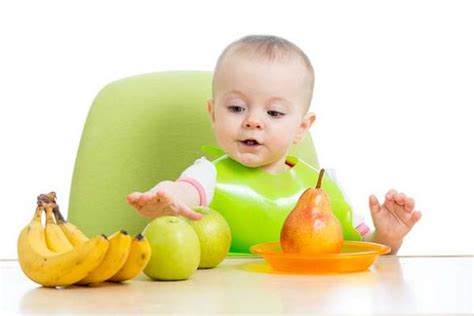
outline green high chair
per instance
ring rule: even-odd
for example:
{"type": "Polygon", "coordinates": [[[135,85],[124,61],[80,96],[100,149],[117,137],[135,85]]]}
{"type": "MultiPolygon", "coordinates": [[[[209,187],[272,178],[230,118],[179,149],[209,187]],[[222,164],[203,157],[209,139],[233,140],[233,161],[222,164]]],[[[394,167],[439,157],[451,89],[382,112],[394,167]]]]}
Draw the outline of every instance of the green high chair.
{"type": "MultiPolygon", "coordinates": [[[[120,229],[126,229],[131,235],[141,232],[150,220],[142,217],[127,204],[126,197],[131,192],[148,190],[161,180],[175,180],[185,168],[189,166],[198,158],[207,155],[201,150],[202,146],[216,146],[207,109],[207,101],[211,96],[212,73],[203,71],[174,71],[172,72],[160,72],[135,76],[112,82],[104,87],[97,95],[90,109],[83,131],[76,159],[69,198],[68,219],[90,236],[102,233],[108,235],[120,229]]],[[[314,167],[319,168],[316,153],[310,134],[301,143],[290,148],[290,154],[301,158],[314,167]]]]}

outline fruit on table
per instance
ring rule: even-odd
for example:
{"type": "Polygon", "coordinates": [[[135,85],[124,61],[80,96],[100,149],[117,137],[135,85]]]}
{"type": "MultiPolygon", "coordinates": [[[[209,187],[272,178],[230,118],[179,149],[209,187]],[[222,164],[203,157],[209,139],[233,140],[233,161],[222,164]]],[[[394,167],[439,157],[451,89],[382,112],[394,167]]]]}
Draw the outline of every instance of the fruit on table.
{"type": "Polygon", "coordinates": [[[113,234],[109,239],[110,244],[106,253],[101,263],[84,278],[77,282],[79,284],[91,284],[103,282],[107,280],[117,273],[124,265],[128,257],[132,240],[131,236],[126,231],[122,230],[113,234]]]}
{"type": "Polygon", "coordinates": [[[131,244],[130,249],[129,255],[126,262],[122,268],[114,275],[107,280],[117,282],[126,281],[135,277],[142,271],[149,261],[151,256],[151,248],[149,243],[146,238],[141,234],[137,234],[134,238],[131,244]]]}
{"type": "Polygon", "coordinates": [[[176,216],[162,216],[154,219],[144,229],[143,234],[148,240],[152,250],[152,254],[149,262],[143,271],[146,275],[152,279],[161,280],[182,280],[187,279],[197,270],[200,260],[200,248],[199,239],[193,228],[188,224],[186,220],[176,216]]]}
{"type": "Polygon", "coordinates": [[[140,273],[145,265],[142,258],[149,258],[150,248],[146,239],[141,239],[140,245],[133,246],[132,238],[123,231],[119,231],[112,235],[109,240],[104,234],[89,239],[74,225],[64,220],[56,202],[56,196],[53,191],[48,194],[41,194],[38,198],[37,207],[33,219],[22,231],[18,239],[18,258],[23,272],[32,280],[44,286],[52,287],[76,284],[89,284],[114,279],[114,281],[124,281],[134,277],[140,273]],[[46,211],[46,224],[43,228],[42,216],[46,211]],[[124,272],[117,278],[113,278],[124,268],[124,272]],[[129,255],[132,248],[135,255],[129,255]]]}
{"type": "Polygon", "coordinates": [[[46,241],[48,248],[55,252],[63,252],[68,251],[73,249],[73,245],[69,241],[68,239],[62,231],[60,227],[55,221],[53,213],[53,208],[51,204],[47,204],[45,208],[46,214],[45,235],[46,241]]]}
{"type": "Polygon", "coordinates": [[[281,229],[280,242],[283,252],[288,253],[296,253],[308,255],[316,255],[336,253],[341,251],[343,243],[343,236],[342,227],[339,221],[332,212],[329,199],[325,191],[321,189],[321,185],[324,169],[321,169],[316,188],[310,188],[303,192],[295,206],[286,219],[281,229]]]}
{"type": "Polygon", "coordinates": [[[221,214],[215,210],[207,207],[195,207],[194,210],[204,215],[200,220],[188,220],[188,222],[194,229],[199,239],[201,255],[200,259],[199,268],[213,268],[223,261],[229,250],[231,242],[231,233],[229,225],[221,214]]]}
{"type": "MultiPolygon", "coordinates": [[[[128,255],[118,272],[114,274],[109,278],[106,279],[106,281],[120,282],[133,279],[141,273],[149,260],[151,255],[151,249],[148,241],[142,234],[137,234],[130,243],[128,250],[128,255]]],[[[85,242],[89,239],[75,225],[65,220],[57,206],[53,210],[55,218],[59,226],[67,237],[71,244],[75,246],[85,242]]],[[[127,245],[122,245],[122,251],[118,251],[118,256],[123,256],[127,250],[127,245]]],[[[109,258],[119,259],[112,256],[109,258]]],[[[111,268],[109,271],[116,270],[111,268]]],[[[126,238],[131,239],[131,236],[126,238]]],[[[88,282],[83,281],[84,284],[88,282]]]]}
{"type": "Polygon", "coordinates": [[[77,282],[85,277],[91,271],[100,264],[108,248],[108,241],[106,237],[102,235],[97,236],[71,250],[60,253],[56,253],[48,248],[41,219],[42,214],[44,211],[42,207],[38,207],[32,220],[21,232],[18,239],[17,246],[19,262],[22,270],[31,280],[42,285],[50,287],[59,286],[66,286],[77,282]]]}
{"type": "Polygon", "coordinates": [[[59,210],[57,206],[53,208],[53,212],[57,223],[58,225],[66,236],[69,241],[73,246],[77,246],[87,241],[88,237],[79,230],[75,225],[70,222],[66,221],[59,210]]]}

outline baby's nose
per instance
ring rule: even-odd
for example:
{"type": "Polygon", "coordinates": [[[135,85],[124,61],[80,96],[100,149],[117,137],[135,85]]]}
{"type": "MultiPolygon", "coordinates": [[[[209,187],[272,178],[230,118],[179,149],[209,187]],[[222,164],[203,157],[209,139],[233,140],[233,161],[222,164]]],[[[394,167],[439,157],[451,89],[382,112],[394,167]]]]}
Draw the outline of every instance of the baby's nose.
{"type": "Polygon", "coordinates": [[[255,113],[251,113],[249,112],[247,116],[245,118],[243,122],[243,125],[246,127],[244,128],[257,129],[263,129],[264,126],[262,121],[255,113]]]}
{"type": "Polygon", "coordinates": [[[245,125],[247,128],[251,128],[262,129],[263,125],[261,122],[255,121],[247,121],[245,124],[245,125]]]}

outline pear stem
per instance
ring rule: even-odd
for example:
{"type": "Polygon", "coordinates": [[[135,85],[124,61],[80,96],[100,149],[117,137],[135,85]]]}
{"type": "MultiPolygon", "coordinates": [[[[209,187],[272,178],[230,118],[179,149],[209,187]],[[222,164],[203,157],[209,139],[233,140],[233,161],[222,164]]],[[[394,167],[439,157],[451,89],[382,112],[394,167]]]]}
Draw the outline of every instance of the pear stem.
{"type": "Polygon", "coordinates": [[[317,189],[321,188],[322,180],[325,170],[323,169],[321,169],[319,173],[318,181],[317,182],[316,189],[317,189]]]}

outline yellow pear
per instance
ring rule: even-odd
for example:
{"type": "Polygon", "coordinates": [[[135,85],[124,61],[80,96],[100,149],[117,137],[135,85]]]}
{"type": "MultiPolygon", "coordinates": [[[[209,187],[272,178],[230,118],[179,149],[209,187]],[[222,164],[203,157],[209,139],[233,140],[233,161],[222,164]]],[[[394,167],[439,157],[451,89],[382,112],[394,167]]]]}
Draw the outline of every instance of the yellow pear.
{"type": "Polygon", "coordinates": [[[334,215],[331,208],[330,202],[326,193],[321,187],[322,178],[324,174],[324,169],[321,169],[316,188],[308,188],[300,197],[296,205],[286,219],[282,227],[280,237],[280,242],[283,252],[288,253],[297,253],[307,255],[316,255],[337,253],[340,252],[343,244],[343,234],[342,227],[338,219],[334,215]]]}

